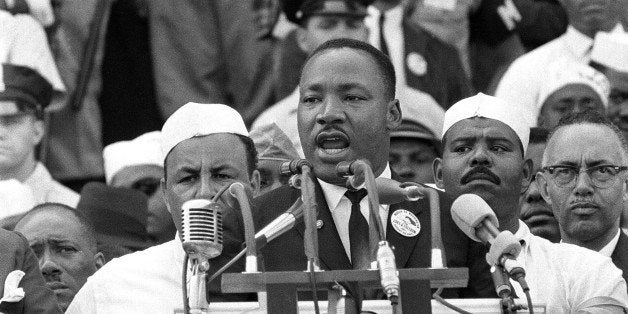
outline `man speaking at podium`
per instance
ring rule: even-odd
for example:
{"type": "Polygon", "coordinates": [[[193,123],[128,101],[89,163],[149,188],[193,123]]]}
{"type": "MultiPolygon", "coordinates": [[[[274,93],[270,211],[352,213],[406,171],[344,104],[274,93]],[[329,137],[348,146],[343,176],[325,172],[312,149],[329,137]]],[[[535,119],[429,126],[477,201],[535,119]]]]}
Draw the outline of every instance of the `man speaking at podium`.
{"type": "MultiPolygon", "coordinates": [[[[363,159],[370,163],[375,177],[397,178],[388,165],[390,132],[400,124],[402,115],[398,101],[395,97],[395,76],[393,66],[387,57],[375,48],[365,43],[348,39],[336,39],[324,43],[313,52],[307,60],[302,70],[299,85],[300,94],[297,114],[299,134],[305,156],[312,165],[315,176],[315,198],[318,214],[317,221],[320,267],[327,270],[352,269],[365,269],[369,267],[368,248],[369,218],[368,201],[362,189],[352,193],[346,187],[346,178],[339,177],[336,172],[336,166],[339,162],[363,159]]],[[[379,211],[387,239],[393,247],[398,268],[425,267],[430,266],[430,241],[429,208],[419,208],[417,202],[407,202],[389,206],[381,205],[379,211]],[[402,229],[391,225],[391,219],[403,219],[414,223],[415,228],[402,229]]],[[[268,243],[262,251],[266,271],[303,271],[307,264],[303,241],[304,224],[300,222],[288,232],[268,243]]],[[[254,200],[256,212],[263,217],[261,227],[267,224],[290,207],[300,195],[300,191],[287,187],[281,187],[254,200]]]]}
{"type": "MultiPolygon", "coordinates": [[[[528,227],[519,220],[519,196],[531,180],[531,161],[523,159],[528,144],[529,130],[514,107],[495,97],[479,94],[454,104],[445,114],[443,133],[443,157],[434,162],[435,179],[438,186],[445,189],[447,196],[453,199],[468,193],[479,195],[490,207],[497,217],[500,231],[510,230],[522,245],[522,250],[515,260],[524,267],[533,303],[546,303],[548,313],[623,313],[628,305],[625,282],[621,275],[621,271],[614,266],[611,259],[592,251],[568,244],[556,244],[531,234],[528,227]]],[[[470,287],[478,284],[472,281],[488,277],[489,266],[481,253],[475,259],[466,261],[470,268],[470,287]]],[[[525,298],[524,292],[516,282],[511,280],[516,297],[525,298]]]]}

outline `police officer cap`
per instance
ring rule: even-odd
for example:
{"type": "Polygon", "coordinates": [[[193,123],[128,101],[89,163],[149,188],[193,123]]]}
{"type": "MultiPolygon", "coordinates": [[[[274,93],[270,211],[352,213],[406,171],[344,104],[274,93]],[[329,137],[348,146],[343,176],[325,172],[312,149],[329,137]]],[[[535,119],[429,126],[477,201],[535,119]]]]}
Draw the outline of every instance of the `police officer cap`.
{"type": "Polygon", "coordinates": [[[53,90],[51,84],[36,71],[27,67],[8,64],[3,64],[0,68],[0,101],[20,101],[32,106],[39,111],[47,107],[50,103],[53,90]]]}

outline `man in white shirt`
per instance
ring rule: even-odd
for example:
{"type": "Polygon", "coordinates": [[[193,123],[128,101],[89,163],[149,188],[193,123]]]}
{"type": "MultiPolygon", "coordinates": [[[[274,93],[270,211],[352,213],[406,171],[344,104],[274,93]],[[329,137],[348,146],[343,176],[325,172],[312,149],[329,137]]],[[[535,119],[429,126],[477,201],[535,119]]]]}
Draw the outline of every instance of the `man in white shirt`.
{"type": "Polygon", "coordinates": [[[53,91],[51,84],[36,71],[30,68],[16,65],[3,64],[0,76],[0,129],[2,134],[0,138],[0,180],[16,179],[31,188],[36,204],[47,202],[57,202],[73,207],[77,205],[79,197],[77,193],[67,188],[54,180],[44,165],[36,159],[36,148],[43,138],[44,130],[43,111],[50,103],[53,91]]]}
{"type": "MultiPolygon", "coordinates": [[[[524,158],[529,140],[529,129],[516,110],[509,104],[495,97],[479,94],[456,103],[446,112],[443,130],[443,158],[435,161],[435,177],[437,186],[445,189],[447,195],[453,199],[463,194],[471,193],[482,197],[495,212],[500,230],[512,232],[522,243],[523,248],[516,260],[524,266],[532,300],[546,304],[548,313],[598,312],[602,310],[614,313],[623,313],[628,306],[625,281],[621,276],[621,271],[615,267],[610,259],[589,250],[565,243],[556,244],[531,234],[527,226],[519,220],[519,210],[518,202],[520,194],[529,184],[532,173],[532,162],[524,158]]],[[[521,297],[524,293],[516,282],[512,281],[516,294],[521,297]]],[[[489,264],[482,260],[485,269],[475,269],[476,272],[487,272],[489,264]]]]}
{"type": "MultiPolygon", "coordinates": [[[[178,232],[176,238],[166,243],[112,260],[91,277],[75,297],[66,313],[170,313],[183,310],[182,291],[182,270],[184,266],[184,253],[180,237],[182,228],[181,207],[187,201],[193,199],[212,199],[220,189],[235,182],[241,182],[252,196],[259,190],[259,175],[256,169],[257,154],[241,117],[234,109],[225,105],[188,103],[177,110],[165,123],[162,130],[161,145],[165,174],[161,184],[164,191],[164,198],[178,232]]],[[[223,211],[223,249],[221,255],[209,261],[209,276],[222,267],[241,250],[243,239],[242,217],[239,211],[228,209],[223,211]]],[[[207,286],[207,294],[210,301],[237,301],[252,300],[251,295],[224,295],[220,293],[220,280],[216,279],[207,286]]],[[[238,272],[244,269],[242,260],[229,268],[227,272],[238,272]]],[[[188,266],[188,279],[191,273],[188,266]]]]}
{"type": "Polygon", "coordinates": [[[538,101],[540,90],[549,64],[560,59],[588,64],[590,60],[593,38],[598,31],[623,31],[618,15],[615,11],[614,0],[595,1],[581,0],[564,0],[562,2],[566,10],[570,24],[565,34],[534,50],[520,57],[514,61],[502,78],[495,93],[495,97],[502,98],[512,105],[520,107],[530,127],[536,125],[536,117],[532,109],[538,101]]]}
{"type": "Polygon", "coordinates": [[[611,258],[617,267],[623,270],[624,279],[628,278],[628,238],[620,229],[620,217],[628,198],[627,185],[628,145],[620,130],[601,114],[589,112],[573,115],[563,119],[550,138],[544,154],[542,172],[536,175],[540,186],[541,194],[552,207],[554,215],[558,218],[562,242],[575,244],[596,251],[611,258]]]}

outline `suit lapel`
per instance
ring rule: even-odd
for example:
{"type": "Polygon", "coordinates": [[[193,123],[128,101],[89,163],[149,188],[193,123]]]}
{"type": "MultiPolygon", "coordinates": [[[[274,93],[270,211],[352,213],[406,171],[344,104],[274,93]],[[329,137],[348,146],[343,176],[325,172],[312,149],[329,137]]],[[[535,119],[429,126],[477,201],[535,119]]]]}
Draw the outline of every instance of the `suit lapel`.
{"type": "Polygon", "coordinates": [[[613,262],[619,269],[623,271],[624,275],[624,279],[628,277],[628,236],[620,229],[620,235],[616,246],[611,256],[613,262]]]}
{"type": "MultiPolygon", "coordinates": [[[[336,228],[330,211],[319,183],[315,180],[315,197],[317,205],[318,218],[322,223],[322,228],[318,229],[319,255],[322,267],[332,270],[337,269],[352,269],[352,266],[347,255],[336,228]]],[[[302,238],[303,238],[305,226],[303,222],[300,222],[296,227],[297,230],[302,238]]]]}

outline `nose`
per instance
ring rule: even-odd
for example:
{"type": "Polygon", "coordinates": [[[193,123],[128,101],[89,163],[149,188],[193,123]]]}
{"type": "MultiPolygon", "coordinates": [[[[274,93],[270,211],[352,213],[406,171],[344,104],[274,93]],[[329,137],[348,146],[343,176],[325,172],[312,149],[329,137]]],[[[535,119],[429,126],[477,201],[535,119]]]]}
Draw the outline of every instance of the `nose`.
{"type": "Polygon", "coordinates": [[[577,176],[576,180],[576,184],[574,188],[574,193],[578,196],[588,196],[593,194],[593,188],[592,184],[591,179],[587,173],[586,172],[582,172],[577,176]]]}
{"type": "Polygon", "coordinates": [[[334,97],[327,97],[324,101],[322,110],[319,114],[317,118],[317,123],[324,125],[333,124],[337,124],[345,122],[346,118],[344,113],[340,105],[340,101],[334,97]]]}
{"type": "Polygon", "coordinates": [[[491,162],[490,158],[486,149],[482,147],[477,147],[479,148],[476,148],[472,156],[471,161],[471,166],[490,166],[491,162]]]}
{"type": "Polygon", "coordinates": [[[56,263],[53,258],[48,249],[44,253],[40,258],[39,263],[40,261],[40,268],[43,275],[46,281],[60,281],[60,276],[62,272],[60,268],[56,263]]]}
{"type": "Polygon", "coordinates": [[[526,193],[525,199],[527,203],[534,203],[538,202],[542,200],[542,196],[541,195],[536,181],[532,181],[534,182],[531,182],[526,193]]]}
{"type": "Polygon", "coordinates": [[[221,187],[214,179],[209,176],[203,176],[200,181],[198,189],[196,191],[195,198],[200,199],[212,199],[216,195],[218,191],[221,187]]]}

